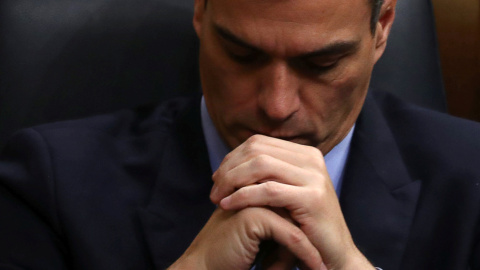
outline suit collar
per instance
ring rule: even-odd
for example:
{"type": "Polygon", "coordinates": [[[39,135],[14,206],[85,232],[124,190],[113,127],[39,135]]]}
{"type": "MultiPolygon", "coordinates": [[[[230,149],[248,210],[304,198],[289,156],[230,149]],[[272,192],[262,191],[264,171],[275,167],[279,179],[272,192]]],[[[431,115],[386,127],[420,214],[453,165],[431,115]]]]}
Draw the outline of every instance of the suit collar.
{"type": "Polygon", "coordinates": [[[404,164],[401,153],[386,120],[383,116],[380,108],[371,94],[369,94],[358,120],[350,151],[340,201],[345,218],[354,240],[359,249],[375,264],[386,269],[399,269],[409,233],[422,183],[411,178],[404,164]]]}
{"type": "MultiPolygon", "coordinates": [[[[355,242],[359,248],[374,264],[389,269],[399,269],[414,214],[422,182],[412,180],[402,161],[402,157],[394,137],[375,100],[369,93],[357,123],[345,172],[340,201],[344,215],[355,242]]],[[[202,132],[200,116],[200,96],[188,102],[186,108],[175,123],[172,133],[164,144],[163,157],[159,165],[159,175],[151,194],[150,201],[147,206],[139,210],[139,216],[152,261],[156,268],[166,268],[181,255],[209,218],[215,207],[208,199],[212,183],[210,167],[207,150],[202,132]]]]}
{"type": "Polygon", "coordinates": [[[180,257],[206,222],[215,208],[208,198],[212,184],[210,166],[200,121],[200,97],[198,96],[185,103],[183,110],[174,125],[171,132],[163,143],[162,157],[158,166],[158,176],[147,206],[139,210],[139,214],[142,228],[155,269],[164,269],[180,257]]]}

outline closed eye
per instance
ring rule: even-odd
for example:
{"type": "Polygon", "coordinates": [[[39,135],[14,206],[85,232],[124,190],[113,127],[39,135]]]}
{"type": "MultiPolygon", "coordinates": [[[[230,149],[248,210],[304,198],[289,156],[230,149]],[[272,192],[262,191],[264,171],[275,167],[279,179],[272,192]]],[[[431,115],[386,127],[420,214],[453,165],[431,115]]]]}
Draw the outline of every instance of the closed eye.
{"type": "Polygon", "coordinates": [[[331,44],[319,50],[314,51],[300,56],[293,60],[295,66],[299,68],[302,71],[312,75],[320,75],[328,73],[338,68],[345,58],[356,53],[359,49],[360,41],[344,41],[336,43],[331,44]]]}
{"type": "Polygon", "coordinates": [[[306,61],[305,66],[306,64],[307,68],[314,72],[321,73],[326,72],[333,69],[337,66],[339,61],[337,60],[333,61],[319,64],[314,62],[308,61],[306,61]]]}
{"type": "Polygon", "coordinates": [[[262,58],[262,53],[258,51],[245,48],[231,48],[236,46],[226,46],[226,51],[230,58],[236,62],[243,64],[249,64],[257,62],[262,58]]]}
{"type": "Polygon", "coordinates": [[[340,60],[342,59],[337,59],[326,61],[315,61],[304,59],[297,59],[292,62],[292,66],[298,70],[298,71],[307,75],[311,75],[316,76],[322,75],[334,70],[339,64],[340,60]]]}

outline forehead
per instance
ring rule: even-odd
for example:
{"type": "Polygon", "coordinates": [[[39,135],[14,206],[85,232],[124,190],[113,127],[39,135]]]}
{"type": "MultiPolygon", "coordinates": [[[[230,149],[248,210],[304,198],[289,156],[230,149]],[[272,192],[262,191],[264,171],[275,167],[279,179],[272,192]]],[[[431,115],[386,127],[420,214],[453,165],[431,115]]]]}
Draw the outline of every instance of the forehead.
{"type": "Polygon", "coordinates": [[[313,49],[332,42],[348,39],[360,39],[360,35],[370,31],[370,8],[367,0],[210,0],[207,10],[211,15],[213,23],[227,29],[231,32],[254,45],[267,50],[280,50],[286,53],[296,54],[295,50],[313,49]]]}

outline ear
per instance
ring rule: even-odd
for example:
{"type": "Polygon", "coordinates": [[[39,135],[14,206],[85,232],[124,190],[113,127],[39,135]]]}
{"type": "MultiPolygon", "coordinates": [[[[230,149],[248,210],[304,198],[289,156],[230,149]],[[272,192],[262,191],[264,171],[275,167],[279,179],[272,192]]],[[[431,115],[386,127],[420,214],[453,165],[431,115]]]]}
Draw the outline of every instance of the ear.
{"type": "Polygon", "coordinates": [[[379,16],[379,21],[378,19],[375,35],[376,52],[375,53],[375,63],[380,58],[385,50],[387,42],[388,37],[395,17],[396,0],[385,0],[382,5],[379,16]]]}
{"type": "Polygon", "coordinates": [[[196,33],[199,38],[201,37],[202,29],[203,18],[205,11],[206,8],[205,3],[206,0],[195,0],[194,4],[194,8],[193,25],[196,33]]]}

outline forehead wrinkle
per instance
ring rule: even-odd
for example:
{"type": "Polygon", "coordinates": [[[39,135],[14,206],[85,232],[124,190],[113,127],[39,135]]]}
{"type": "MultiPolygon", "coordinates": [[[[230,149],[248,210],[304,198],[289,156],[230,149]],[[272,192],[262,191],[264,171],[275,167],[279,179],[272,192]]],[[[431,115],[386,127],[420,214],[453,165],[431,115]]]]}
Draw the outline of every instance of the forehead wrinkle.
{"type": "Polygon", "coordinates": [[[291,56],[296,56],[303,53],[317,49],[322,46],[323,42],[328,41],[328,39],[322,38],[320,33],[316,30],[316,25],[313,23],[300,22],[294,21],[277,20],[257,15],[252,13],[248,24],[231,24],[230,32],[250,44],[270,54],[284,57],[291,56]]]}
{"type": "Polygon", "coordinates": [[[313,30],[311,35],[309,35],[312,41],[310,42],[304,38],[297,38],[293,35],[285,34],[285,27],[279,27],[278,33],[272,36],[266,37],[266,35],[262,35],[262,31],[258,29],[257,24],[253,24],[249,29],[247,36],[244,36],[240,30],[238,34],[228,28],[217,23],[213,23],[213,27],[218,34],[224,38],[245,47],[275,56],[288,58],[293,57],[315,57],[319,53],[323,52],[327,55],[336,51],[346,51],[346,49],[339,49],[344,47],[353,48],[348,50],[350,51],[357,47],[358,47],[359,40],[350,38],[349,39],[335,38],[319,40],[320,35],[313,30]]]}
{"type": "MultiPolygon", "coordinates": [[[[215,13],[214,20],[220,25],[229,30],[239,38],[270,54],[280,56],[294,56],[309,51],[317,50],[331,43],[341,41],[347,38],[351,39],[353,34],[359,32],[347,27],[338,27],[347,21],[343,16],[350,16],[352,12],[338,12],[341,16],[334,14],[340,9],[347,8],[349,1],[337,1],[341,4],[329,4],[327,8],[314,10],[316,0],[309,0],[305,2],[301,0],[235,0],[240,6],[223,5],[223,9],[215,13]],[[312,9],[298,8],[295,1],[300,1],[312,9]]],[[[369,28],[369,16],[366,16],[366,28],[369,28]]],[[[360,16],[361,12],[355,9],[356,16],[360,16]]],[[[320,0],[328,2],[330,0],[320,0]]]]}
{"type": "Polygon", "coordinates": [[[249,33],[254,38],[248,40],[248,43],[253,44],[262,51],[275,55],[283,57],[295,57],[306,56],[311,53],[324,50],[328,50],[330,46],[340,47],[340,45],[345,45],[352,44],[352,51],[360,42],[360,38],[355,36],[342,35],[340,32],[333,36],[327,33],[320,33],[313,28],[307,29],[296,23],[293,23],[294,26],[301,27],[302,31],[300,34],[295,27],[289,28],[285,27],[277,26],[272,31],[272,27],[264,27],[270,31],[268,31],[269,35],[266,35],[267,30],[263,29],[259,30],[259,28],[265,24],[254,24],[250,29],[253,30],[249,33]]]}
{"type": "MultiPolygon", "coordinates": [[[[306,25],[318,22],[317,18],[320,18],[336,14],[336,10],[342,6],[342,3],[338,4],[338,0],[320,0],[324,2],[335,2],[335,4],[330,6],[330,8],[318,10],[318,0],[244,0],[247,6],[254,7],[251,11],[254,13],[260,14],[263,18],[278,22],[289,22],[293,23],[306,24],[306,25]]],[[[234,0],[238,2],[243,0],[234,0]]]]}

